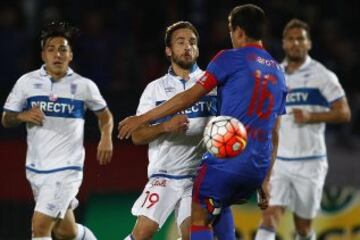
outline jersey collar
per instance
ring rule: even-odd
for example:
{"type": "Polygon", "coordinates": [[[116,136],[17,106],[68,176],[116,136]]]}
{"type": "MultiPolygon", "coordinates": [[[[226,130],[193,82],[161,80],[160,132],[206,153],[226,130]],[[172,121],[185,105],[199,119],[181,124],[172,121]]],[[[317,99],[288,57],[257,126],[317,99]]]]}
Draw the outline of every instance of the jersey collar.
{"type": "Polygon", "coordinates": [[[247,43],[247,45],[246,43],[244,47],[253,47],[261,49],[265,49],[264,48],[262,44],[254,43],[247,43]]]}
{"type": "MultiPolygon", "coordinates": [[[[199,71],[201,71],[197,64],[195,63],[192,67],[190,71],[190,75],[189,73],[190,80],[191,79],[199,73],[199,71]]],[[[172,76],[180,79],[181,78],[177,75],[176,74],[173,69],[171,65],[168,70],[168,74],[170,74],[172,76]]]]}
{"type": "MultiPolygon", "coordinates": [[[[295,71],[301,71],[308,67],[312,60],[312,58],[308,55],[307,55],[305,60],[304,63],[295,71]]],[[[288,61],[286,60],[284,60],[281,64],[281,65],[285,71],[286,66],[288,65],[288,61]]]]}
{"type": "MultiPolygon", "coordinates": [[[[41,66],[40,71],[40,75],[44,77],[48,77],[50,76],[47,72],[45,68],[45,64],[41,66]]],[[[69,66],[66,74],[66,76],[71,76],[74,72],[69,66]]]]}

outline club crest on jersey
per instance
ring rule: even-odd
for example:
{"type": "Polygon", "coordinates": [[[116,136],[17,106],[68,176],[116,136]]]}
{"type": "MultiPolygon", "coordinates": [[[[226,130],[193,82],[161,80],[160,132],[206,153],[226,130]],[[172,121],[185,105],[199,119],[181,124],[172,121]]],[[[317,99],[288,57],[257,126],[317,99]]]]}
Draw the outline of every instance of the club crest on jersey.
{"type": "Polygon", "coordinates": [[[165,90],[164,91],[168,93],[169,92],[174,92],[175,90],[175,88],[171,87],[167,87],[163,89],[165,90]]]}
{"type": "Polygon", "coordinates": [[[77,84],[71,84],[70,87],[70,91],[72,95],[76,95],[75,94],[77,90],[77,84]]]}
{"type": "Polygon", "coordinates": [[[57,100],[58,98],[58,96],[53,93],[52,92],[49,96],[49,100],[53,102],[57,100]]]}
{"type": "Polygon", "coordinates": [[[42,85],[42,83],[34,83],[33,85],[34,89],[41,89],[42,85]]]}

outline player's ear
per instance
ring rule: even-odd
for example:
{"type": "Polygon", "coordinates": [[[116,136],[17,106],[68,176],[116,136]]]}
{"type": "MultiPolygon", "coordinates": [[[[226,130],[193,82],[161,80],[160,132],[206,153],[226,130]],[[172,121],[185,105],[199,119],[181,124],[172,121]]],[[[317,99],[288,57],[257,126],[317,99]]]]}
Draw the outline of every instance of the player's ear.
{"type": "Polygon", "coordinates": [[[69,56],[69,61],[71,62],[73,59],[73,52],[71,50],[69,56]]]}
{"type": "Polygon", "coordinates": [[[41,58],[44,63],[46,59],[45,57],[45,53],[43,49],[41,52],[41,58]]]}
{"type": "Polygon", "coordinates": [[[171,57],[172,53],[171,49],[168,47],[165,48],[165,53],[167,57],[171,57]]]}
{"type": "Polygon", "coordinates": [[[309,41],[308,46],[308,50],[309,52],[312,48],[312,42],[309,38],[308,42],[309,41]]]}

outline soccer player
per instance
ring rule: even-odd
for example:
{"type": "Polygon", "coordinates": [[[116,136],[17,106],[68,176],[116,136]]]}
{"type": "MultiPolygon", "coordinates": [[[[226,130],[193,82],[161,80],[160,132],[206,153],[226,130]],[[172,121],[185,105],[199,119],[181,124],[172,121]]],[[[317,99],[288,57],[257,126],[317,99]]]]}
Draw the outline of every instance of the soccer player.
{"type": "Polygon", "coordinates": [[[256,236],[256,240],[274,240],[276,228],[282,215],[287,207],[293,211],[296,231],[296,240],[307,239],[312,240],[317,239],[311,226],[312,220],[319,210],[323,187],[328,167],[324,135],[325,123],[330,122],[335,123],[346,122],[350,120],[350,112],[344,92],[335,74],[326,68],[320,63],[310,57],[308,53],[311,48],[310,28],[306,23],[297,19],[293,19],[287,23],[283,31],[283,49],[285,53],[285,59],[282,64],[285,72],[286,81],[289,91],[286,101],[286,107],[288,114],[283,116],[279,134],[279,142],[278,155],[270,181],[271,189],[269,208],[263,212],[261,225],[256,236]]]}
{"type": "Polygon", "coordinates": [[[27,137],[26,176],[31,185],[34,197],[36,203],[32,219],[32,240],[51,240],[52,235],[57,239],[95,240],[96,238],[90,230],[84,226],[75,222],[73,210],[78,204],[76,197],[83,178],[83,167],[85,155],[83,143],[85,109],[89,109],[95,112],[98,119],[101,137],[97,150],[97,159],[101,165],[109,163],[111,159],[113,150],[112,139],[113,120],[112,115],[94,82],[75,73],[68,65],[73,60],[72,43],[77,29],[66,23],[56,22],[48,25],[41,31],[41,44],[42,50],[41,54],[44,65],[39,69],[23,75],[16,83],[5,103],[2,118],[3,127],[13,127],[26,122],[27,137]]]}
{"type": "MultiPolygon", "coordinates": [[[[201,157],[205,150],[201,143],[203,131],[210,117],[216,115],[216,91],[211,91],[192,106],[179,114],[154,121],[149,124],[145,124],[132,133],[132,141],[136,144],[149,144],[148,156],[149,160],[148,171],[149,180],[142,193],[133,206],[132,212],[137,218],[133,231],[126,239],[133,239],[140,240],[151,239],[156,232],[161,228],[170,214],[174,211],[177,224],[182,239],[189,239],[190,218],[193,180],[196,172],[196,168],[200,165],[201,157]]],[[[196,62],[199,55],[198,43],[199,35],[195,27],[189,22],[179,21],[168,27],[165,34],[165,53],[171,64],[168,73],[148,84],[141,97],[137,112],[138,116],[166,101],[176,94],[192,87],[204,72],[197,66],[196,62]]],[[[234,227],[231,213],[222,216],[222,223],[216,226],[223,226],[218,233],[222,238],[232,234],[235,239],[234,227]]]]}
{"type": "Polygon", "coordinates": [[[279,65],[263,47],[261,40],[265,30],[265,12],[257,6],[250,4],[236,6],[229,14],[229,30],[233,48],[229,50],[224,50],[218,53],[209,64],[205,73],[193,87],[175,96],[165,103],[141,115],[129,117],[119,123],[119,139],[130,137],[131,133],[142,125],[186,108],[208,93],[217,86],[218,98],[218,114],[235,117],[247,126],[248,140],[247,146],[241,154],[235,157],[227,159],[219,159],[207,153],[204,157],[202,165],[195,180],[193,192],[191,220],[191,240],[200,240],[213,239],[212,228],[211,224],[214,219],[224,208],[248,198],[258,189],[262,189],[262,201],[259,207],[266,207],[267,201],[267,184],[273,160],[276,152],[277,140],[277,131],[279,124],[279,115],[285,113],[285,107],[286,87],[283,73],[279,65]]]}

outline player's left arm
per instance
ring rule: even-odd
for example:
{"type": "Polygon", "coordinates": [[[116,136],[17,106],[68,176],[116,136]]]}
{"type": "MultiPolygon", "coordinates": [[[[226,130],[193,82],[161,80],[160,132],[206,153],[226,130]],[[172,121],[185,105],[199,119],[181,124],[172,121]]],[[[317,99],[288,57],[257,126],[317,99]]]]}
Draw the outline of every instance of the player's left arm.
{"type": "Polygon", "coordinates": [[[330,110],[326,112],[310,112],[306,110],[297,108],[294,108],[292,113],[294,114],[294,118],[296,123],[319,123],[323,122],[330,123],[340,123],[349,122],[351,119],[351,112],[346,98],[345,96],[341,98],[332,102],[330,106],[330,110]]]}
{"type": "Polygon", "coordinates": [[[149,111],[142,115],[128,117],[121,121],[118,126],[119,133],[118,136],[120,139],[129,138],[133,132],[141,126],[145,124],[155,120],[169,115],[174,114],[189,107],[199,100],[203,96],[207,94],[208,90],[199,84],[195,84],[195,85],[187,90],[180,93],[174,96],[174,97],[155,108],[149,111]]]}
{"type": "Polygon", "coordinates": [[[263,182],[261,189],[258,190],[258,204],[260,208],[260,209],[264,209],[268,208],[270,195],[269,194],[269,183],[275,161],[277,154],[277,153],[279,138],[280,118],[281,117],[278,117],[275,122],[275,124],[272,131],[272,146],[273,146],[271,158],[271,162],[266,176],[263,182]]]}
{"type": "Polygon", "coordinates": [[[99,129],[101,133],[101,137],[97,148],[97,160],[99,161],[100,165],[105,165],[109,163],[110,163],[112,157],[113,151],[112,135],[113,127],[113,118],[112,114],[108,108],[104,108],[106,109],[96,112],[95,113],[98,119],[99,129]]]}

